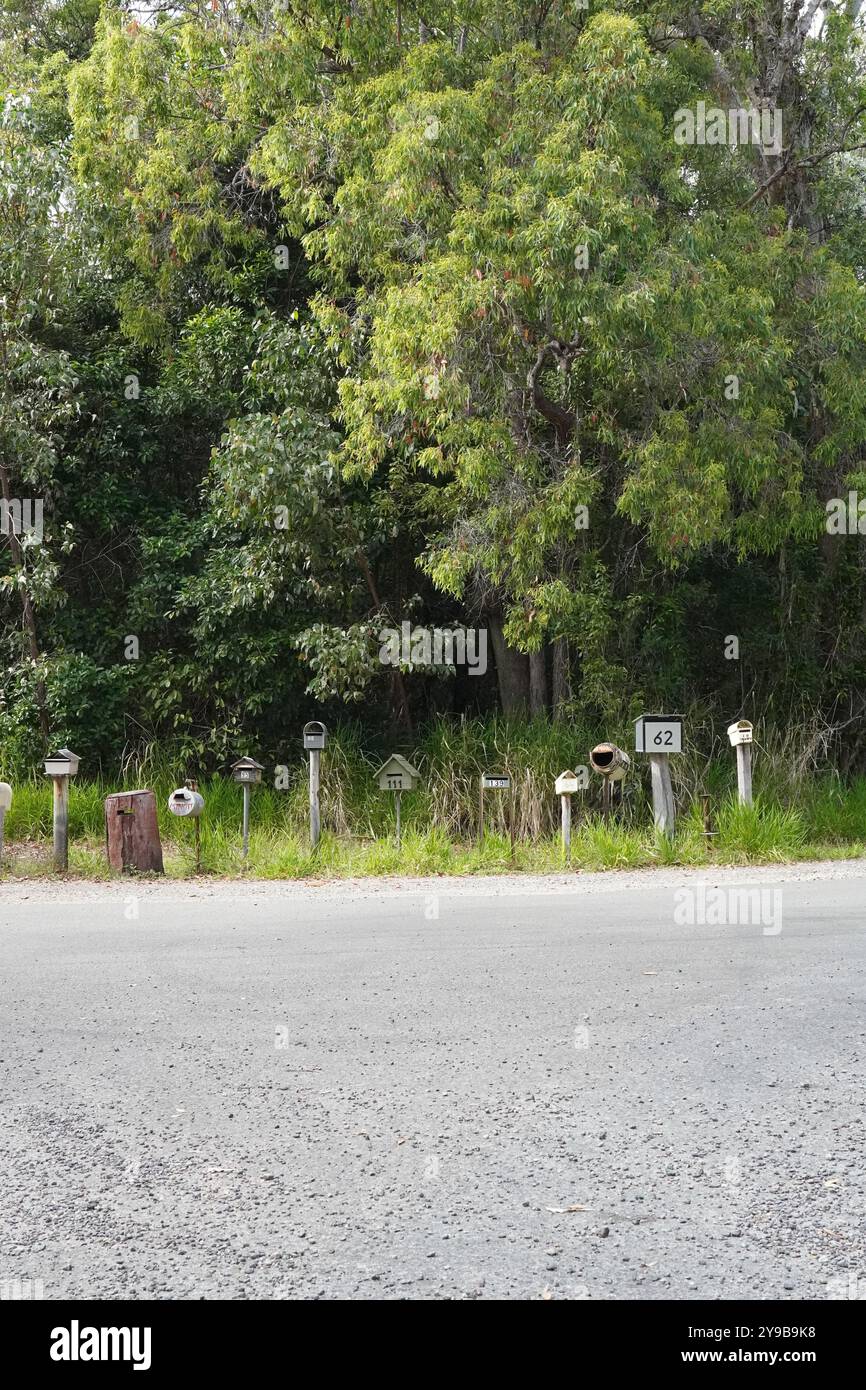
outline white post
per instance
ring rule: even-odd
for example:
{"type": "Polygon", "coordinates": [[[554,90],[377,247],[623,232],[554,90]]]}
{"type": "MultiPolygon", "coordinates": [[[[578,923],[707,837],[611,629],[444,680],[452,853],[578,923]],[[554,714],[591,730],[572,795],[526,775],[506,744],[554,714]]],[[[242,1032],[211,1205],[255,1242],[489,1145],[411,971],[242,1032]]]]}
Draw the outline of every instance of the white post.
{"type": "Polygon", "coordinates": [[[740,804],[752,805],[751,743],[741,743],[736,746],[737,764],[738,799],[740,804]]]}
{"type": "Polygon", "coordinates": [[[4,826],[6,810],[4,806],[0,806],[0,870],[2,870],[2,863],[4,844],[4,826]]]}
{"type": "Polygon", "coordinates": [[[310,749],[309,778],[310,839],[312,848],[316,849],[320,838],[319,776],[320,764],[320,749],[310,749]]]}
{"type": "Polygon", "coordinates": [[[652,751],[649,755],[650,765],[655,827],[666,835],[673,835],[675,827],[675,806],[670,772],[669,755],[652,751]]]}
{"type": "Polygon", "coordinates": [[[395,798],[396,818],[396,846],[398,850],[401,848],[401,790],[396,790],[394,794],[395,798]]]}
{"type": "Polygon", "coordinates": [[[561,796],[561,828],[563,852],[566,862],[570,862],[571,834],[571,795],[564,792],[561,796]]]}

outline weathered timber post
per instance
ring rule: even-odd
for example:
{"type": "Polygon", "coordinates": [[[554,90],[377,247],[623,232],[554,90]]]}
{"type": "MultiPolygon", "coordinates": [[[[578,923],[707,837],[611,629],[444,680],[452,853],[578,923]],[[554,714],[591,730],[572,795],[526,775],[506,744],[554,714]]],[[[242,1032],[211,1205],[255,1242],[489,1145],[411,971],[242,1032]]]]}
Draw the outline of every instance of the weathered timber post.
{"type": "Polygon", "coordinates": [[[742,719],[731,724],[727,729],[730,745],[736,748],[737,766],[738,798],[739,804],[752,805],[752,778],[751,747],[753,739],[753,726],[749,721],[742,719]]]}
{"type": "Polygon", "coordinates": [[[62,748],[59,753],[45,760],[45,772],[53,780],[53,859],[55,872],[64,873],[68,870],[68,813],[69,779],[77,774],[80,758],[67,748],[62,748]]]}
{"type": "Polygon", "coordinates": [[[675,828],[675,805],[671,780],[669,759],[671,754],[682,752],[682,718],[678,716],[654,715],[642,715],[635,722],[635,744],[636,752],[648,754],[650,763],[655,828],[665,835],[673,836],[675,828]]]}
{"type": "Polygon", "coordinates": [[[319,721],[310,721],[303,728],[303,746],[309,753],[309,810],[311,847],[315,849],[319,843],[321,827],[319,796],[320,780],[320,754],[327,744],[327,727],[319,721]]]}

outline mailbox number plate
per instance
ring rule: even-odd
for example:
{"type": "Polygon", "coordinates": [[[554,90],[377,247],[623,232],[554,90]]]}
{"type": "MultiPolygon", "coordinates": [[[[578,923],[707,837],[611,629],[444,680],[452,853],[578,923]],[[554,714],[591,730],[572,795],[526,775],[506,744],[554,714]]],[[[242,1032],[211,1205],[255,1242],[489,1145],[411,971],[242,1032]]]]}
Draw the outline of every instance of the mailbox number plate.
{"type": "Polygon", "coordinates": [[[388,775],[387,779],[388,785],[388,789],[395,790],[402,790],[407,788],[408,784],[402,774],[397,774],[393,775],[388,775]]]}
{"type": "Polygon", "coordinates": [[[643,727],[644,749],[646,753],[656,752],[663,753],[682,753],[682,724],[677,721],[645,721],[643,727]]]}
{"type": "Polygon", "coordinates": [[[507,776],[499,776],[487,774],[482,774],[482,787],[485,789],[510,789],[510,778],[507,776]]]}

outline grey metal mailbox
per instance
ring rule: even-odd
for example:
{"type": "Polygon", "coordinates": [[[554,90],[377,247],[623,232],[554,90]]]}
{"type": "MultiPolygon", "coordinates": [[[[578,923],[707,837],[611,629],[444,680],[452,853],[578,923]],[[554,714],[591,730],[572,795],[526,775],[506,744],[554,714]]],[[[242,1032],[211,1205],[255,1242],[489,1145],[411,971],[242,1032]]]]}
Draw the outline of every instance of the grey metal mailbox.
{"type": "Polygon", "coordinates": [[[233,778],[237,783],[256,784],[260,783],[262,779],[263,765],[249,757],[243,757],[233,764],[231,770],[233,778]]]}
{"type": "Polygon", "coordinates": [[[377,774],[379,789],[387,791],[410,791],[415,790],[420,781],[420,773],[404,758],[398,754],[394,754],[382,765],[377,774]]]}
{"type": "Polygon", "coordinates": [[[326,727],[321,721],[310,721],[303,728],[303,745],[305,750],[323,750],[326,746],[328,737],[326,727]]]}

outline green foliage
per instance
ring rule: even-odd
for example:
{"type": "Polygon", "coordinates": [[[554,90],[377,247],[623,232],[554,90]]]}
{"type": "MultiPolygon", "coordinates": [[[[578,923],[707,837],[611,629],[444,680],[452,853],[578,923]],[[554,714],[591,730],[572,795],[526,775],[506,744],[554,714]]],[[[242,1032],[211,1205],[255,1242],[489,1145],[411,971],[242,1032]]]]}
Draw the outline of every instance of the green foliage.
{"type": "MultiPolygon", "coordinates": [[[[866,485],[866,236],[862,214],[866,125],[861,20],[845,5],[801,35],[790,7],[707,0],[682,24],[667,3],[595,0],[586,8],[471,0],[459,10],[434,0],[422,17],[367,3],[174,7],[147,16],[94,0],[0,2],[0,469],[5,495],[46,499],[45,538],[0,545],[0,742],[10,766],[33,767],[48,741],[65,738],[107,767],[156,742],[212,773],[242,744],[275,758],[304,717],[363,709],[367,745],[387,728],[432,746],[459,714],[484,720],[476,759],[519,755],[530,735],[495,714],[525,716],[531,653],[533,730],[558,717],[540,766],[520,793],[527,827],[553,832],[535,778],[574,758],[561,729],[626,738],[641,706],[700,707],[709,724],[751,709],[779,729],[806,703],[828,729],[825,752],[847,777],[866,762],[866,573],[857,538],[827,536],[825,503],[866,485]],[[386,668],[375,659],[376,632],[403,621],[478,626],[496,639],[499,663],[484,679],[386,668]],[[741,143],[677,143],[677,114],[702,102],[726,109],[749,97],[781,110],[783,152],[741,143]],[[740,660],[724,659],[727,635],[739,637],[740,660]]],[[[468,833],[471,794],[433,778],[419,803],[448,834],[468,833]]]]}

